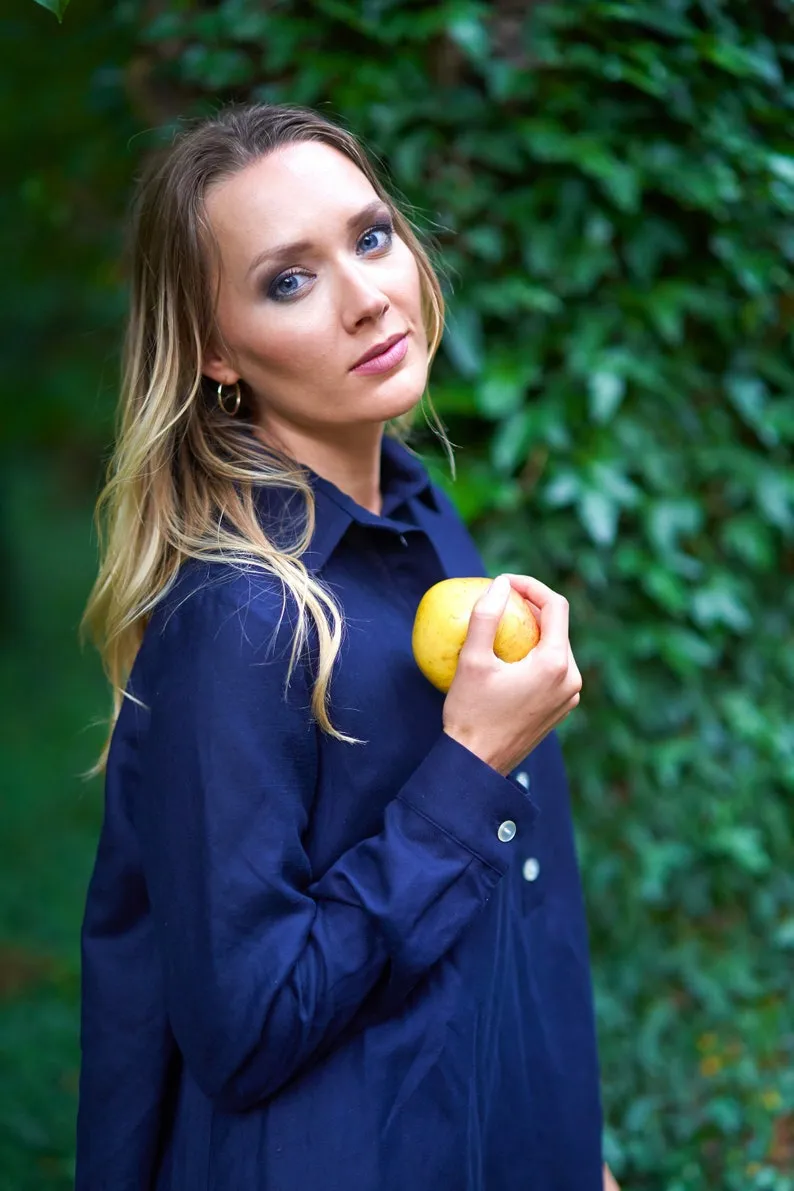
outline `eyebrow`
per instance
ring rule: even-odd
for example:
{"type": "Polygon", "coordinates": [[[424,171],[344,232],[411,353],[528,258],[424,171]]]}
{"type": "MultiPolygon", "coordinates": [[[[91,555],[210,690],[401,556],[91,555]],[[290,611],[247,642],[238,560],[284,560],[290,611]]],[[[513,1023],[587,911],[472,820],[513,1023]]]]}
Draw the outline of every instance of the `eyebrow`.
{"type": "MultiPolygon", "coordinates": [[[[266,261],[286,261],[301,253],[312,250],[314,246],[312,240],[303,240],[280,245],[272,249],[267,249],[256,256],[248,268],[246,276],[250,275],[256,268],[266,261]]],[[[351,231],[364,222],[382,215],[384,211],[388,211],[391,216],[388,206],[382,199],[376,199],[346,221],[346,230],[351,231]]]]}

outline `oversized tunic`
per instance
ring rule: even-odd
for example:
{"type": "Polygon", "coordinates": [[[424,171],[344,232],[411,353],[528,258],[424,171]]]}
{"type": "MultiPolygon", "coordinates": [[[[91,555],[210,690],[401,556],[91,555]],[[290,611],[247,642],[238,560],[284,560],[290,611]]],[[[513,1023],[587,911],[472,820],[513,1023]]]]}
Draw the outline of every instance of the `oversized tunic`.
{"type": "MultiPolygon", "coordinates": [[[[381,453],[382,513],[374,515],[315,472],[316,525],[305,563],[331,590],[344,614],[344,638],[330,687],[333,726],[364,743],[342,743],[321,732],[309,710],[316,655],[307,651],[284,693],[294,629],[293,610],[274,578],[218,563],[188,562],[149,620],[111,743],[101,830],[82,926],[81,1075],[77,1118],[77,1191],[602,1191],[601,1106],[586,922],[561,748],[553,732],[507,777],[442,732],[443,695],[422,676],[411,654],[411,626],[423,592],[445,577],[484,575],[483,561],[458,513],[415,455],[387,435],[381,453]]],[[[272,490],[258,497],[261,523],[276,538],[289,524],[296,496],[272,490]]]]}

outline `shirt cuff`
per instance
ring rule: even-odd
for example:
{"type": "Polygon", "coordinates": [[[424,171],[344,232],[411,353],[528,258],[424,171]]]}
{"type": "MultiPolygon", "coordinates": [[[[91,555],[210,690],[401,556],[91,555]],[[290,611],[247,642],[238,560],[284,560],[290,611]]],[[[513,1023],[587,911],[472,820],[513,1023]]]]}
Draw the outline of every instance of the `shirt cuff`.
{"type": "Polygon", "coordinates": [[[436,743],[403,787],[397,797],[437,826],[484,862],[501,873],[506,872],[519,845],[530,838],[539,809],[521,785],[509,778],[504,777],[475,754],[443,731],[436,743]]]}

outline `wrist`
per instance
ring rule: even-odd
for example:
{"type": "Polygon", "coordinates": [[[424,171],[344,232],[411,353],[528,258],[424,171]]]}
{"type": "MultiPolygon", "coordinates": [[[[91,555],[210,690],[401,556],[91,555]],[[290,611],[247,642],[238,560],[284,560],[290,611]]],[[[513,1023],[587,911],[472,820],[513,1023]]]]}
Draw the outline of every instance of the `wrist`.
{"type": "Polygon", "coordinates": [[[475,734],[462,729],[444,725],[443,730],[448,736],[492,768],[504,776],[505,771],[494,754],[482,742],[477,739],[475,734]]]}

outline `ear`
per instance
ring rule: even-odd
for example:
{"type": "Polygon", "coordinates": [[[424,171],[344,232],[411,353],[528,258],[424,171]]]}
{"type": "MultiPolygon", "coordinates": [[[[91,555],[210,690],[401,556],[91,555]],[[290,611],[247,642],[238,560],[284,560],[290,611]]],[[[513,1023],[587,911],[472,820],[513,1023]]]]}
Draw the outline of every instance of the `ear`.
{"type": "Polygon", "coordinates": [[[219,383],[226,385],[232,385],[241,379],[240,374],[233,369],[227,357],[213,345],[206,351],[202,365],[202,374],[219,383]]]}

